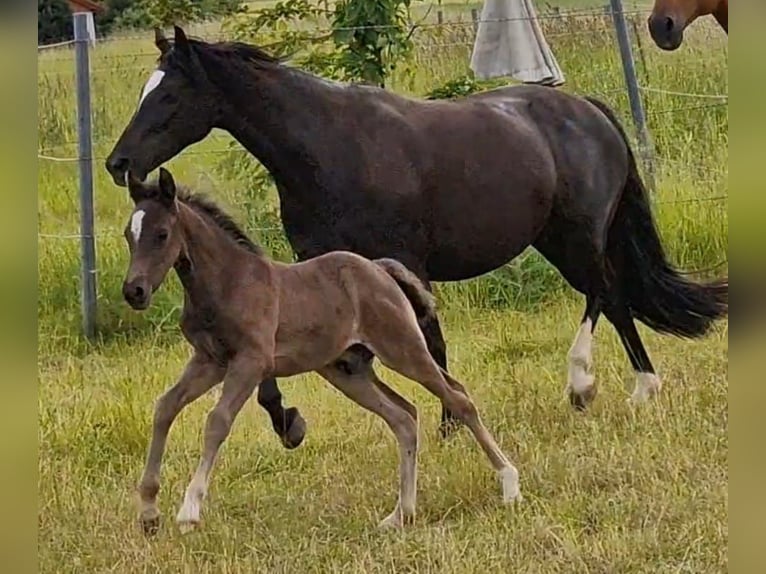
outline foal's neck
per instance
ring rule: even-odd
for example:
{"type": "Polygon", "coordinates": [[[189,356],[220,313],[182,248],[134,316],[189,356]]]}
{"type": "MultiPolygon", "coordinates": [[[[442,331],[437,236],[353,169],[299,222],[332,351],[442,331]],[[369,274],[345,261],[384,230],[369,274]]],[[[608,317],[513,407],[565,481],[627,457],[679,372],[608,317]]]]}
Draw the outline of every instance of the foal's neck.
{"type": "Polygon", "coordinates": [[[313,173],[328,162],[326,156],[328,141],[336,145],[342,140],[339,115],[346,92],[345,86],[324,80],[301,71],[281,65],[267,65],[259,68],[242,61],[238,66],[240,73],[233,77],[232,68],[209,71],[211,80],[218,86],[226,101],[226,110],[221,127],[230,133],[267,168],[279,184],[294,188],[313,187],[313,173]]]}
{"type": "Polygon", "coordinates": [[[251,281],[258,281],[259,272],[263,272],[271,263],[266,257],[246,250],[237,244],[229,235],[207,216],[178,200],[178,214],[184,247],[174,267],[189,299],[197,306],[215,307],[215,298],[211,295],[231,279],[234,272],[243,268],[243,260],[247,260],[248,270],[251,274],[251,281]]]}

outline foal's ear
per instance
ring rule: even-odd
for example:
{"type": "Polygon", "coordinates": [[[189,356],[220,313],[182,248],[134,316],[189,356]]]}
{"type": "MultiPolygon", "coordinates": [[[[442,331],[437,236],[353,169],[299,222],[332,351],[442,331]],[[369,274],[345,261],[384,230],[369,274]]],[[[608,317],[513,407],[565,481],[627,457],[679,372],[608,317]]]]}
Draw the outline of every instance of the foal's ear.
{"type": "Polygon", "coordinates": [[[171,48],[171,45],[169,41],[165,36],[161,28],[157,27],[154,29],[155,35],[155,44],[158,49],[162,55],[166,54],[171,48]]]}
{"type": "Polygon", "coordinates": [[[160,168],[159,173],[159,198],[166,206],[173,206],[176,196],[176,186],[173,177],[169,171],[164,168],[160,168]]]}
{"type": "Polygon", "coordinates": [[[176,25],[174,28],[174,46],[177,52],[178,53],[183,56],[188,57],[191,55],[191,47],[187,37],[183,29],[176,25]]]}
{"type": "Polygon", "coordinates": [[[127,179],[129,194],[134,203],[137,204],[142,201],[149,198],[151,194],[144,184],[135,177],[131,171],[127,171],[127,179]]]}

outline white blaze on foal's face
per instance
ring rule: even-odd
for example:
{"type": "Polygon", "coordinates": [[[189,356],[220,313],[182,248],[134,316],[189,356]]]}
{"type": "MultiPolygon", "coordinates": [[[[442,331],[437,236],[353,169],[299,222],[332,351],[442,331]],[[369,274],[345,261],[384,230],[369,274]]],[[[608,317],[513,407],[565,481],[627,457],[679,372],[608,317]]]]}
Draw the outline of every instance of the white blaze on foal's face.
{"type": "Polygon", "coordinates": [[[160,84],[163,78],[164,78],[165,72],[161,70],[155,70],[151,75],[148,80],[143,89],[139,103],[139,107],[149,94],[157,88],[160,84]]]}
{"type": "Polygon", "coordinates": [[[130,227],[133,238],[136,245],[138,244],[142,229],[142,222],[145,215],[145,210],[137,210],[131,217],[130,227]]]}

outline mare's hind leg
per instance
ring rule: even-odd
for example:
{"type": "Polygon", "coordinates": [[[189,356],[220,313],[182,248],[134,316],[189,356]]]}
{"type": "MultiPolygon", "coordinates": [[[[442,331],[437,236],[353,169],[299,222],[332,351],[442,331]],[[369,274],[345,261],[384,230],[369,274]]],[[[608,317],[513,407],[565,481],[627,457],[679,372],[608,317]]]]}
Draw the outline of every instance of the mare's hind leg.
{"type": "Polygon", "coordinates": [[[399,472],[400,478],[398,502],[394,510],[379,524],[383,527],[401,527],[414,521],[416,503],[417,461],[418,440],[417,413],[414,406],[377,378],[369,361],[364,367],[350,372],[342,361],[318,370],[319,374],[349,398],[367,410],[383,418],[396,437],[400,453],[399,472]]]}
{"type": "Polygon", "coordinates": [[[584,410],[594,399],[597,393],[597,388],[594,377],[590,372],[592,361],[592,338],[602,307],[602,299],[606,286],[605,258],[602,235],[589,228],[576,227],[559,219],[550,223],[549,227],[533,245],[554,265],[573,288],[586,295],[586,308],[574,340],[568,354],[568,372],[565,392],[572,406],[579,410],[584,410]]]}
{"type": "MultiPolygon", "coordinates": [[[[397,332],[401,335],[395,339],[382,338],[369,342],[372,350],[386,366],[419,383],[441,400],[443,405],[458,417],[468,427],[483,450],[502,481],[504,502],[510,502],[520,498],[518,472],[501,450],[481,419],[475,406],[462,385],[436,364],[428,351],[422,335],[413,321],[413,325],[399,324],[393,332],[397,332]]],[[[383,332],[391,332],[388,328],[383,332]]]]}
{"type": "Polygon", "coordinates": [[[644,403],[656,395],[661,389],[661,381],[655,372],[654,368],[641,340],[630,312],[628,308],[622,303],[613,303],[603,311],[606,317],[615,327],[627,353],[632,366],[636,373],[636,384],[629,401],[634,404],[644,403]]]}
{"type": "Polygon", "coordinates": [[[275,378],[270,378],[265,380],[259,385],[257,395],[258,404],[267,411],[270,417],[274,431],[280,438],[283,445],[286,449],[293,449],[298,447],[304,439],[306,430],[306,423],[296,407],[284,409],[282,405],[282,395],[279,389],[275,378]]]}
{"type": "Polygon", "coordinates": [[[584,410],[595,398],[597,391],[594,377],[590,372],[592,364],[592,339],[596,324],[600,314],[601,302],[601,297],[587,296],[586,308],[580,326],[568,354],[568,373],[565,391],[573,407],[579,410],[584,410]]]}

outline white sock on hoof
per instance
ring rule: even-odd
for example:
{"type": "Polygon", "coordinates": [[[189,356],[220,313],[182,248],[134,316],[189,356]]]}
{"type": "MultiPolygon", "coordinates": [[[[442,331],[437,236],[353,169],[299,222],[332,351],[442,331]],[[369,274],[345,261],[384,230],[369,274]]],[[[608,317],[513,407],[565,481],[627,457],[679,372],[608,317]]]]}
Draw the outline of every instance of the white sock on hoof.
{"type": "Polygon", "coordinates": [[[661,390],[662,384],[660,379],[656,374],[643,372],[645,373],[638,373],[637,375],[635,388],[629,401],[634,404],[638,404],[645,403],[657,394],[661,390]]]}
{"type": "Polygon", "coordinates": [[[568,355],[568,377],[566,391],[567,395],[571,391],[578,395],[586,393],[594,384],[594,376],[588,373],[592,360],[591,354],[592,342],[592,320],[586,319],[581,325],[574,341],[568,355]]]}
{"type": "Polygon", "coordinates": [[[522,497],[521,497],[519,481],[519,474],[517,469],[511,465],[497,472],[502,483],[503,493],[503,502],[507,504],[517,500],[521,501],[522,497]]]}

